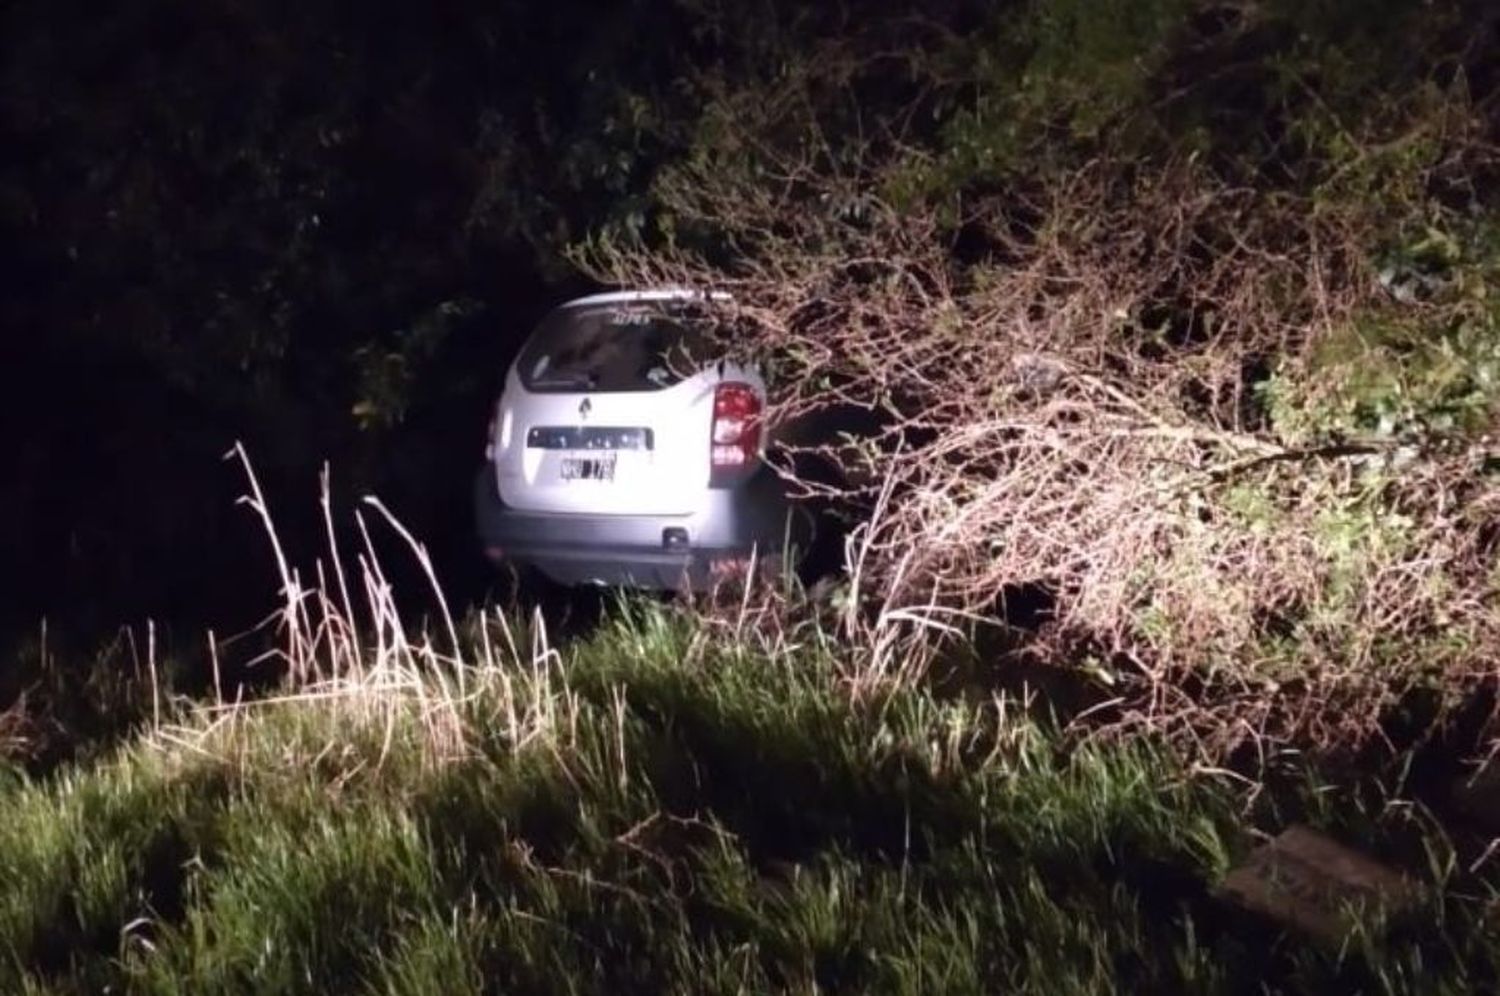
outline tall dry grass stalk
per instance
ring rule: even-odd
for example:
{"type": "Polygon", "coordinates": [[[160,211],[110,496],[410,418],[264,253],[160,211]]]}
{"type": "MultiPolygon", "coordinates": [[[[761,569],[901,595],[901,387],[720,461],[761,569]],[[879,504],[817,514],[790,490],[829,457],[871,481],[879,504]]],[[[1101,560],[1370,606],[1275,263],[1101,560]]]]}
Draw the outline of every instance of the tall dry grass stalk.
{"type": "MultiPolygon", "coordinates": [[[[465,641],[451,612],[427,550],[383,503],[372,497],[364,502],[407,545],[428,580],[441,625],[440,635],[408,629],[397,593],[381,566],[366,518],[359,510],[352,515],[362,548],[350,562],[340,550],[326,466],[320,477],[320,499],[328,546],[325,558],[316,561],[308,584],[280,540],[271,511],[248,454],[239,443],[225,457],[240,464],[249,489],[241,501],[258,516],[273,554],[282,605],[253,630],[235,639],[269,638],[272,645],[247,663],[282,667],[285,679],[270,693],[226,698],[219,671],[220,641],[209,634],[216,698],[201,721],[187,725],[163,723],[158,710],[154,736],[161,742],[231,757],[245,755],[250,749],[246,719],[277,709],[312,711],[342,735],[374,734],[380,742],[377,765],[385,762],[397,738],[415,734],[425,763],[440,764],[471,756],[473,725],[483,723],[489,736],[497,729],[517,749],[567,736],[576,706],[539,611],[523,640],[502,608],[491,608],[474,621],[475,638],[465,641]]],[[[334,745],[312,751],[314,758],[334,745]]]]}

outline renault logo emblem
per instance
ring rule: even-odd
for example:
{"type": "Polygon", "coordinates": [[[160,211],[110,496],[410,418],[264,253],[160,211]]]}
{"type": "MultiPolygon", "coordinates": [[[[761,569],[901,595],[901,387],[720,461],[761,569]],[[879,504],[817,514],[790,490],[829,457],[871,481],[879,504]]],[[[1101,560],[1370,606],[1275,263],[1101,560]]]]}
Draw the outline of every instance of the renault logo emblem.
{"type": "Polygon", "coordinates": [[[581,401],[578,410],[580,419],[587,419],[592,409],[591,401],[586,398],[581,401]]]}

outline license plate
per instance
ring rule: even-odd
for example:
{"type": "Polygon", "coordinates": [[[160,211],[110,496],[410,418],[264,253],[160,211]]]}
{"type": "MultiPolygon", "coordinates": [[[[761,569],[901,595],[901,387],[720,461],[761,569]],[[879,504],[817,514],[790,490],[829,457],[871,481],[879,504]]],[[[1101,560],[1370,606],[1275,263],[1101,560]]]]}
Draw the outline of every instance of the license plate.
{"type": "Polygon", "coordinates": [[[590,480],[608,482],[614,479],[617,460],[615,453],[593,457],[573,457],[561,459],[560,476],[563,481],[590,480]]]}

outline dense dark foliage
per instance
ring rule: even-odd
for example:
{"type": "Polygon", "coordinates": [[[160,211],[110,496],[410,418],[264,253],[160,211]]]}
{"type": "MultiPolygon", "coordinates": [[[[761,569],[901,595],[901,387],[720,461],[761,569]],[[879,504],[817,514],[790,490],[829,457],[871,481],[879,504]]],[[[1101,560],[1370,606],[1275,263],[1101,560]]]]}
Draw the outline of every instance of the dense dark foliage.
{"type": "MultiPolygon", "coordinates": [[[[588,285],[570,265],[581,240],[643,252],[642,267],[594,271],[635,280],[687,253],[713,279],[792,273],[796,247],[840,276],[790,312],[795,330],[828,324],[819,348],[853,327],[829,301],[852,294],[873,322],[894,321],[869,261],[845,268],[853,249],[902,262],[903,246],[921,250],[948,289],[927,298],[983,301],[1058,231],[1108,265],[1144,266],[1173,247],[1157,224],[1169,210],[1185,219],[1169,273],[1096,280],[1110,301],[1064,301],[1075,280],[1039,278],[1036,300],[974,310],[961,350],[1037,345],[992,327],[1084,329],[1072,314],[1121,315],[1107,332],[1141,340],[1129,362],[1180,385],[1185,401],[1161,418],[1211,418],[1283,445],[1371,431],[1392,446],[1435,418],[1477,424],[1491,413],[1488,390],[1410,370],[1416,339],[1442,323],[1401,295],[1462,297],[1489,285],[1497,15],[1483,2],[1127,2],[809,4],[792,0],[442,4],[378,15],[326,5],[154,0],[109,11],[35,1],[11,5],[0,26],[0,264],[5,274],[0,400],[10,453],[0,486],[1,630],[33,630],[42,614],[74,632],[149,616],[225,626],[246,622],[271,580],[252,520],[233,505],[239,475],[217,459],[235,439],[247,443],[292,546],[317,527],[316,470],[330,460],[339,498],[374,490],[429,543],[456,601],[482,592],[487,573],[472,548],[466,496],[490,395],[518,337],[550,302],[588,285]],[[1312,244],[1344,282],[1347,338],[1380,322],[1393,374],[1373,387],[1318,368],[1339,337],[1300,370],[1258,339],[1206,374],[1192,354],[1255,326],[1313,328],[1293,291],[1312,277],[1300,254],[1312,244]],[[1092,233],[1091,218],[1113,209],[1118,246],[1092,233]],[[1351,232],[1348,253],[1298,233],[1351,232]],[[1268,263],[1262,288],[1235,254],[1268,263]],[[1093,181],[1095,202],[1057,192],[1093,181]]],[[[1488,346],[1494,310],[1463,297],[1465,323],[1432,340],[1474,364],[1488,346]]]]}
{"type": "Polygon", "coordinates": [[[290,527],[315,508],[309,497],[324,459],[348,490],[378,490],[438,547],[457,579],[477,577],[468,544],[467,484],[481,442],[484,406],[518,334],[555,298],[582,285],[558,263],[556,250],[592,223],[629,213],[656,149],[642,120],[668,98],[678,59],[720,47],[714,37],[691,34],[686,11],[654,3],[453,3],[376,13],[336,5],[157,1],[101,9],[76,3],[13,4],[0,26],[0,240],[3,407],[7,456],[0,494],[7,620],[32,627],[40,614],[108,625],[139,616],[233,619],[240,594],[265,591],[267,575],[250,525],[232,503],[239,482],[217,459],[236,438],[246,441],[290,527]]]}

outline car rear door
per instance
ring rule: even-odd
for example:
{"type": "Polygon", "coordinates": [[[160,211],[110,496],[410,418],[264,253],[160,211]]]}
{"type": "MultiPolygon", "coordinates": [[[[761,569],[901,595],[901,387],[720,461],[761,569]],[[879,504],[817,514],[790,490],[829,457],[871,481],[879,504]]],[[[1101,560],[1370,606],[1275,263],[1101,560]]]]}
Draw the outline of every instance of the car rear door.
{"type": "Polygon", "coordinates": [[[562,309],[544,321],[509,372],[497,415],[496,468],[499,493],[506,505],[522,510],[566,513],[679,515],[691,513],[700,505],[709,480],[710,437],[715,387],[724,378],[745,379],[747,373],[726,363],[707,361],[701,348],[688,348],[689,333],[662,317],[661,309],[636,304],[562,309]]]}

